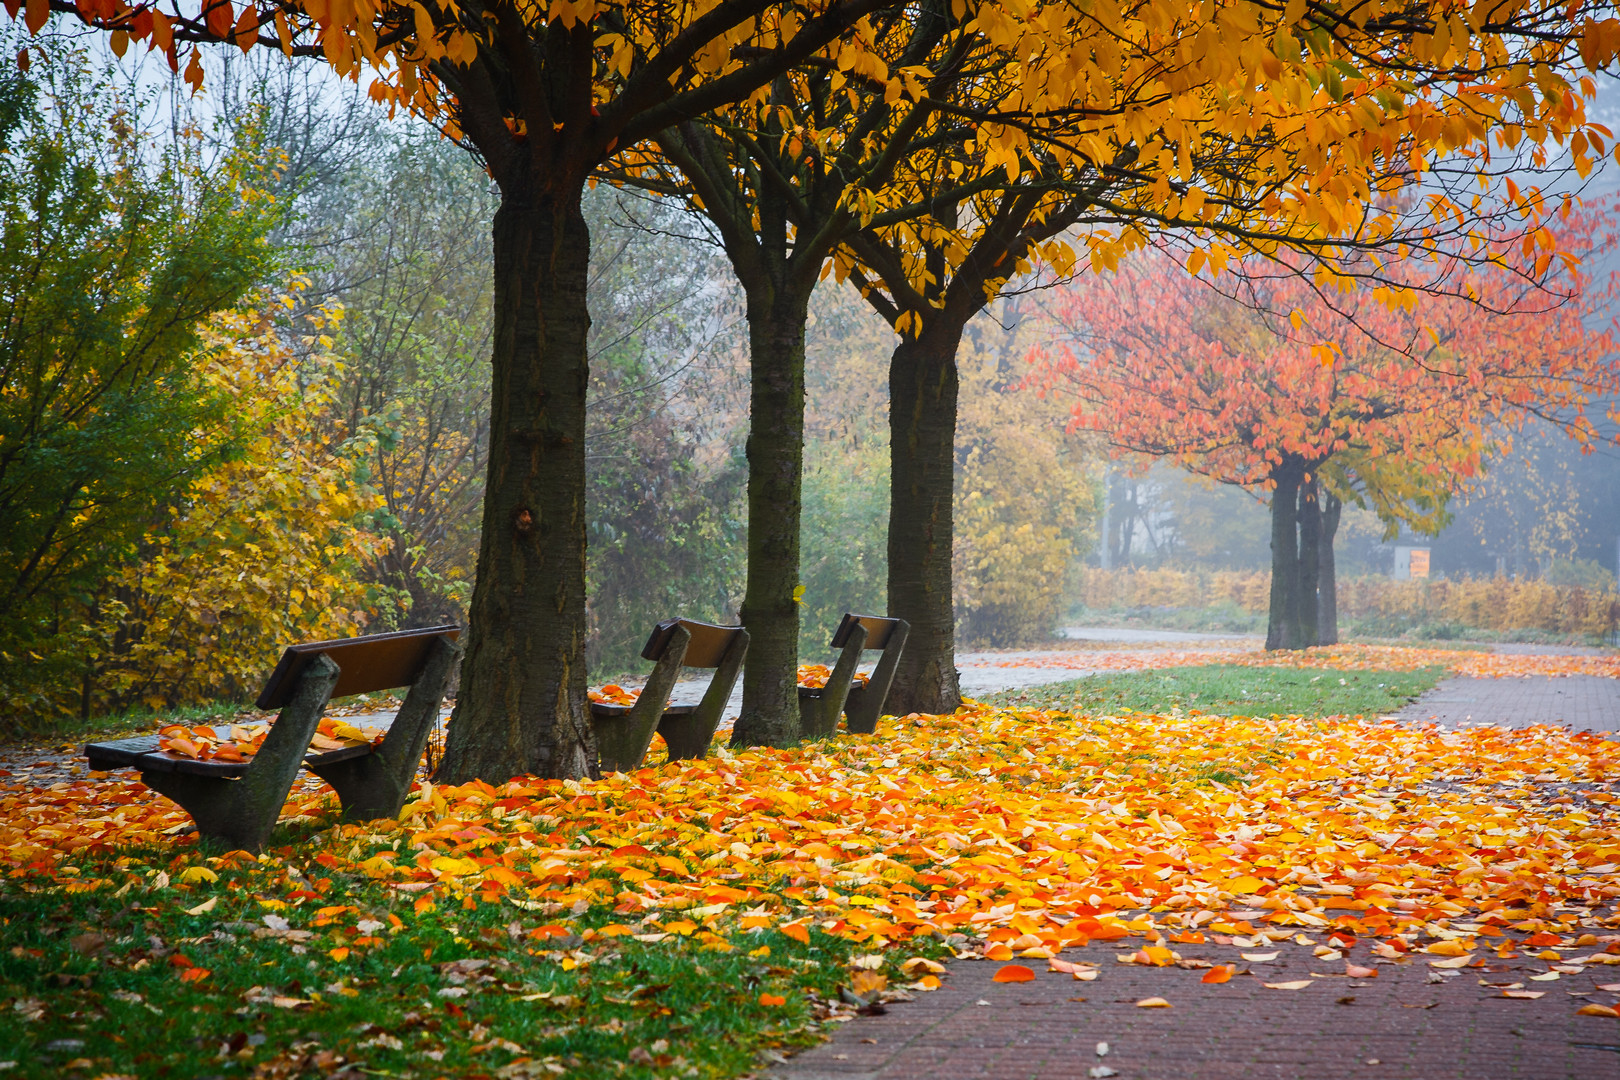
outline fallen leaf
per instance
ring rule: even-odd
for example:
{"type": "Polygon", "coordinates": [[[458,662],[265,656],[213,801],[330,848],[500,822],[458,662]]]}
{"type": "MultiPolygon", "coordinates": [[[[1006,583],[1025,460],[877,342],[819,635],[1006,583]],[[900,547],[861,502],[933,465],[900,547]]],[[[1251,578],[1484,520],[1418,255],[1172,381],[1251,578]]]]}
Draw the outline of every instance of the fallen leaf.
{"type": "Polygon", "coordinates": [[[1556,981],[1561,980],[1561,975],[1557,972],[1548,972],[1534,975],[1528,977],[1533,981],[1539,981],[1543,982],[1556,981]]]}
{"type": "Polygon", "coordinates": [[[1378,977],[1379,973],[1376,968],[1357,965],[1347,961],[1345,973],[1349,978],[1366,979],[1378,977]]]}
{"type": "Polygon", "coordinates": [[[1620,1012],[1613,1007],[1597,1004],[1587,1004],[1576,1010],[1576,1015],[1596,1016],[1614,1018],[1620,1018],[1620,1012]]]}
{"type": "Polygon", "coordinates": [[[1430,961],[1430,966],[1434,968],[1447,969],[1459,969],[1468,965],[1472,960],[1471,953],[1458,956],[1454,956],[1443,959],[1430,961]]]}
{"type": "Polygon", "coordinates": [[[1141,1008],[1169,1008],[1173,1006],[1165,999],[1161,997],[1146,997],[1135,1002],[1135,1006],[1141,1008]]]}
{"type": "Polygon", "coordinates": [[[786,997],[767,993],[761,993],[758,1000],[760,1005],[767,1007],[777,1007],[786,1004],[786,997]]]}
{"type": "Polygon", "coordinates": [[[186,915],[196,916],[205,914],[214,910],[217,905],[218,897],[212,897],[207,900],[191,908],[186,909],[186,915]]]}
{"type": "Polygon", "coordinates": [[[1202,983],[1215,984],[1225,983],[1230,980],[1235,969],[1232,965],[1217,965],[1205,973],[1200,980],[1202,983]]]}
{"type": "Polygon", "coordinates": [[[1501,991],[1501,996],[1505,998],[1527,1000],[1534,1000],[1544,996],[1545,992],[1520,989],[1505,989],[1501,991]]]}
{"type": "Polygon", "coordinates": [[[1035,972],[1027,966],[1016,964],[1007,964],[1000,968],[993,977],[992,981],[999,983],[1017,983],[1035,981],[1035,972]]]}
{"type": "Polygon", "coordinates": [[[885,974],[868,970],[856,970],[851,977],[851,989],[857,996],[868,997],[885,989],[889,981],[885,974]]]}
{"type": "Polygon", "coordinates": [[[1273,983],[1268,983],[1262,984],[1268,988],[1282,990],[1299,990],[1308,987],[1314,980],[1307,979],[1273,983]]]}
{"type": "MultiPolygon", "coordinates": [[[[946,970],[944,965],[934,960],[922,957],[913,957],[908,959],[901,964],[901,971],[908,975],[915,975],[919,972],[934,974],[943,974],[946,970]]],[[[1055,961],[1056,964],[1062,961],[1055,961]]]]}
{"type": "Polygon", "coordinates": [[[1253,962],[1268,962],[1276,959],[1279,954],[1278,950],[1269,952],[1246,952],[1240,954],[1243,959],[1253,962]]]}

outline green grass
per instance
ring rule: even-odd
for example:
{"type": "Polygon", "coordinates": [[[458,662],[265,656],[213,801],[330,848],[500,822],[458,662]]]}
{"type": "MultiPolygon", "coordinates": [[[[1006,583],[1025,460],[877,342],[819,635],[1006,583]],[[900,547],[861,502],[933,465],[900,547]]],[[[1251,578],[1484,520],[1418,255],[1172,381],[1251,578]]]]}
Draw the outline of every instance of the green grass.
{"type": "Polygon", "coordinates": [[[986,697],[988,703],[1019,708],[1059,709],[1080,712],[1197,710],[1218,714],[1327,716],[1348,715],[1376,716],[1395,711],[1432,687],[1445,675],[1445,668],[1431,667],[1412,672],[1360,671],[1250,667],[1238,665],[1208,665],[1094,676],[1033,688],[1008,691],[986,697]]]}
{"type": "Polygon", "coordinates": [[[263,879],[223,869],[216,883],[125,893],[25,893],[9,882],[0,893],[0,1057],[6,1077],[233,1077],[379,1076],[594,1077],[722,1077],[758,1069],[774,1049],[809,1044],[820,1037],[813,995],[835,999],[857,945],[813,930],[808,945],[772,929],[732,933],[723,952],[697,935],[644,943],[631,936],[591,937],[586,931],[633,919],[601,908],[544,915],[499,902],[415,913],[413,898],[368,881],[317,879],[311,863],[310,894],[283,910],[270,910],[253,891],[263,879]],[[302,942],[271,935],[265,916],[286,918],[302,942]],[[321,921],[319,908],[358,907],[321,921]],[[191,983],[181,973],[199,968],[210,974],[191,983]],[[762,993],[786,998],[780,1006],[760,1002],[762,993]],[[206,913],[186,914],[212,898],[216,905],[206,913]],[[363,918],[385,924],[357,928],[363,918]]]}

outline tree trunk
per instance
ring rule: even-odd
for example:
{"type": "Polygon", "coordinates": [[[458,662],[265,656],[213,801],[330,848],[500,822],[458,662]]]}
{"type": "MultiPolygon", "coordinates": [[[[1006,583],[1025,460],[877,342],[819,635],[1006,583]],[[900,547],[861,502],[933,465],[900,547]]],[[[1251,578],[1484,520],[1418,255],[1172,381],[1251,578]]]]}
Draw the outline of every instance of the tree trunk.
{"type": "Polygon", "coordinates": [[[1267,638],[1265,646],[1267,650],[1298,648],[1293,631],[1297,628],[1297,501],[1302,471],[1291,458],[1286,460],[1273,471],[1274,486],[1271,503],[1272,513],[1272,574],[1267,638]]]}
{"type": "Polygon", "coordinates": [[[960,689],[954,662],[954,618],[952,583],[954,470],[958,385],[956,357],[963,326],[936,317],[919,340],[903,336],[891,357],[890,384],[891,462],[891,506],[888,543],[888,614],[909,621],[911,629],[884,712],[952,713],[961,705],[960,689]]]}
{"type": "Polygon", "coordinates": [[[1334,542],[1342,511],[1342,500],[1329,493],[1324,493],[1321,499],[1321,533],[1318,555],[1319,570],[1318,577],[1319,597],[1317,615],[1317,644],[1322,645],[1338,644],[1336,589],[1336,568],[1334,552],[1334,542]]]}
{"type": "Polygon", "coordinates": [[[796,594],[799,578],[804,419],[805,331],[811,287],[755,285],[748,289],[748,317],[750,333],[751,403],[747,456],[749,464],[747,589],[740,614],[751,638],[745,666],[742,711],[733,731],[732,746],[791,745],[800,735],[797,683],[799,604],[796,594]]]}
{"type": "Polygon", "coordinates": [[[575,193],[505,192],[494,222],[494,325],[491,442],[476,584],[470,608],[461,686],[438,776],[451,783],[480,779],[496,783],[524,773],[550,778],[577,778],[595,773],[596,751],[586,713],[584,447],[589,317],[586,296],[590,236],[575,193]]]}
{"type": "Polygon", "coordinates": [[[1299,546],[1297,563],[1298,581],[1297,627],[1295,640],[1301,648],[1317,645],[1319,557],[1320,539],[1322,527],[1318,478],[1313,469],[1306,476],[1300,486],[1298,501],[1298,524],[1299,546]]]}

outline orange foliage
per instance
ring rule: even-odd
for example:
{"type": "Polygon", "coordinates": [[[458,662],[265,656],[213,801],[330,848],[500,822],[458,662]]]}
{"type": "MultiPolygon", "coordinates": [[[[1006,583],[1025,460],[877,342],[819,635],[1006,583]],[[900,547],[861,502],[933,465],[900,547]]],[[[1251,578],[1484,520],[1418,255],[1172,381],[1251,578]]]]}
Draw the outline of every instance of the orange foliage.
{"type": "MultiPolygon", "coordinates": [[[[268,725],[231,725],[227,735],[221,736],[215,727],[172,724],[159,728],[159,749],[172,755],[199,760],[214,760],[226,762],[241,762],[255,755],[261,747],[268,733],[268,725]]],[[[327,751],[366,744],[381,745],[385,732],[375,729],[362,729],[338,719],[328,718],[320,721],[310,744],[311,751],[327,751]]]]}
{"type": "MultiPolygon", "coordinates": [[[[274,852],[253,871],[275,876],[289,863],[318,860],[323,874],[365,875],[425,909],[437,902],[506,904],[522,910],[560,911],[581,902],[612,905],[625,922],[648,918],[666,933],[703,938],[734,922],[804,934],[809,926],[879,946],[934,932],[981,940],[986,956],[1047,955],[1094,939],[1193,932],[1251,938],[1305,929],[1351,937],[1446,936],[1470,952],[1480,928],[1509,926],[1573,944],[1562,906],[1620,898],[1620,814],[1611,800],[1560,798],[1572,787],[1620,780],[1620,744],[1558,728],[1444,730],[1365,722],[1134,715],[1107,719],[970,707],[951,717],[912,716],[883,722],[876,739],[845,738],[792,750],[758,749],[612,775],[598,782],[517,779],[502,785],[420,786],[398,821],[335,825],[305,847],[274,852]],[[1206,779],[1216,766],[1245,775],[1229,785],[1206,779]]],[[[186,820],[177,808],[130,779],[80,780],[43,789],[16,782],[0,786],[0,863],[20,885],[74,891],[162,888],[214,880],[215,870],[249,862],[235,855],[209,859],[163,834],[186,820]],[[176,852],[156,866],[122,852],[149,844],[176,852]]],[[[293,794],[290,813],[330,814],[332,795],[308,782],[293,794]]],[[[254,890],[292,907],[314,898],[286,876],[254,890]]],[[[1175,955],[1153,943],[1141,951],[1151,964],[1175,955]]]]}

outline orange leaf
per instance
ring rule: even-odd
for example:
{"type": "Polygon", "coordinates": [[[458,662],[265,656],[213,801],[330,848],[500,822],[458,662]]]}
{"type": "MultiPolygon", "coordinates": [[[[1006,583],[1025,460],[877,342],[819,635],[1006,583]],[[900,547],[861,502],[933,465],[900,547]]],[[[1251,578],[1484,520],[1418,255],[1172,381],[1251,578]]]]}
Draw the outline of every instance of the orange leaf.
{"type": "Polygon", "coordinates": [[[1235,968],[1231,965],[1217,965],[1206,972],[1201,979],[1201,983],[1214,984],[1224,983],[1230,980],[1235,968]]]}
{"type": "Polygon", "coordinates": [[[1613,1007],[1597,1004],[1587,1004],[1576,1010],[1576,1014],[1581,1015],[1620,1018],[1620,1012],[1613,1007]]]}
{"type": "Polygon", "coordinates": [[[997,942],[985,948],[983,954],[986,959],[1001,961],[1009,960],[1014,956],[1013,951],[1005,943],[997,942]]]}
{"type": "Polygon", "coordinates": [[[179,976],[182,981],[190,983],[200,981],[207,978],[211,973],[209,969],[193,966],[181,970],[179,976]]]}
{"type": "Polygon", "coordinates": [[[784,1005],[787,1002],[785,997],[768,993],[762,993],[759,997],[759,1004],[768,1007],[776,1007],[784,1005]]]}
{"type": "Polygon", "coordinates": [[[1017,964],[1006,964],[997,971],[992,981],[999,983],[1031,982],[1035,980],[1035,972],[1028,967],[1017,964]]]}
{"type": "Polygon", "coordinates": [[[778,929],[783,933],[791,938],[805,944],[809,944],[809,932],[805,923],[801,922],[782,924],[778,929]]]}
{"type": "Polygon", "coordinates": [[[346,959],[351,950],[346,947],[338,947],[329,950],[328,954],[332,960],[340,962],[346,959]]]}
{"type": "Polygon", "coordinates": [[[1360,966],[1352,963],[1346,962],[1346,975],[1351,978],[1365,979],[1377,977],[1379,973],[1376,968],[1360,966]]]}

